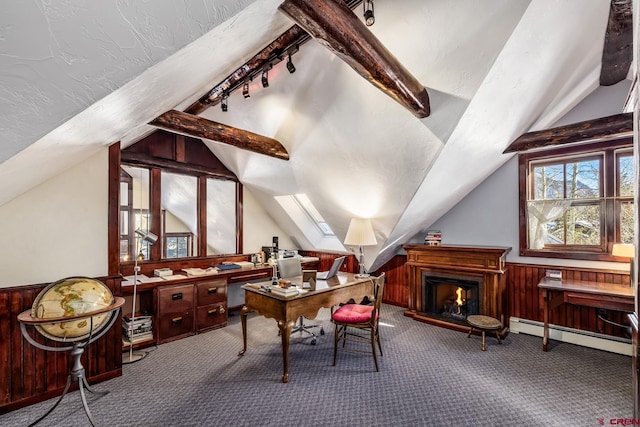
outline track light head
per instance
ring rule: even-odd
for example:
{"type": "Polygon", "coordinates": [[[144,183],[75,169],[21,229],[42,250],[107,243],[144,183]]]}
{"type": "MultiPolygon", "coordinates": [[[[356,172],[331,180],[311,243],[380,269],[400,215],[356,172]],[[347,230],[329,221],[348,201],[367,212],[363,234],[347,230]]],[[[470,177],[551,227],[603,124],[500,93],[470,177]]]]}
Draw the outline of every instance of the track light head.
{"type": "Polygon", "coordinates": [[[372,26],[375,22],[374,9],[374,5],[373,0],[364,0],[363,5],[364,16],[365,24],[368,26],[372,26]]]}
{"type": "Polygon", "coordinates": [[[288,59],[286,65],[286,66],[289,72],[289,73],[293,73],[297,70],[292,62],[291,54],[288,55],[288,59]]]}
{"type": "Polygon", "coordinates": [[[250,97],[249,88],[249,83],[247,82],[245,82],[243,86],[243,96],[244,98],[248,98],[250,97]]]}
{"type": "Polygon", "coordinates": [[[228,108],[228,96],[227,94],[223,94],[222,100],[221,103],[221,109],[223,112],[227,112],[228,108]]]}
{"type": "Polygon", "coordinates": [[[268,70],[263,70],[261,80],[263,88],[265,88],[269,87],[268,76],[268,70]]]}

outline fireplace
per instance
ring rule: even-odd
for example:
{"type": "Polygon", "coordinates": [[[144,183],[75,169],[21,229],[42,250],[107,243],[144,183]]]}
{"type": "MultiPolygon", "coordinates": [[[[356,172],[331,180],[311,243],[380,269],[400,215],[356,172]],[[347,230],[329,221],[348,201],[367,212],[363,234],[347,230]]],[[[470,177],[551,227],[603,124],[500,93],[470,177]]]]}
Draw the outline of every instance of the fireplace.
{"type": "MultiPolygon", "coordinates": [[[[476,314],[489,316],[505,322],[503,308],[507,308],[507,295],[505,287],[506,255],[512,248],[506,247],[444,246],[405,245],[404,249],[408,252],[406,266],[409,292],[408,309],[404,314],[420,321],[462,331],[470,331],[466,320],[468,316],[476,314]]],[[[509,329],[505,326],[501,334],[505,336],[509,329]]]]}
{"type": "Polygon", "coordinates": [[[448,274],[440,273],[423,272],[422,279],[422,299],[424,302],[424,315],[433,317],[444,321],[466,325],[466,320],[467,316],[480,314],[482,307],[480,296],[482,287],[482,278],[469,276],[452,275],[448,274]]]}

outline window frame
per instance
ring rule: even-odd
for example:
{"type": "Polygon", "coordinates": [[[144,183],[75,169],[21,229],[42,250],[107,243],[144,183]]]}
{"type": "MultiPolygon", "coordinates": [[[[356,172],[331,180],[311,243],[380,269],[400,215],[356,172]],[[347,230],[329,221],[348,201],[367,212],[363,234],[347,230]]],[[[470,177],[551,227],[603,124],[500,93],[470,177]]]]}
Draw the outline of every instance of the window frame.
{"type": "Polygon", "coordinates": [[[618,160],[621,154],[633,153],[633,140],[631,136],[612,140],[577,144],[566,146],[536,150],[519,154],[519,248],[520,256],[606,261],[620,261],[611,255],[612,244],[620,242],[620,229],[619,222],[621,207],[623,202],[633,201],[633,196],[618,197],[619,185],[619,179],[618,160]],[[541,249],[529,249],[528,217],[527,202],[532,199],[528,196],[533,189],[532,163],[536,165],[553,163],[558,160],[566,161],[570,159],[583,159],[602,155],[602,161],[600,175],[601,194],[600,235],[600,244],[592,247],[584,245],[562,245],[546,246],[541,249]]]}

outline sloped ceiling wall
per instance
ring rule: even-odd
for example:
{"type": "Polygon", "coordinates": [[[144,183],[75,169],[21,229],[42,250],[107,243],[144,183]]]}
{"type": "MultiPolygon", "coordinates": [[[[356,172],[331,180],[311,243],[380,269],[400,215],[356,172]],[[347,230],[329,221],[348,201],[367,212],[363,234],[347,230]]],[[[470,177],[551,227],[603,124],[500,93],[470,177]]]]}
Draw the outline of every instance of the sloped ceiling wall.
{"type": "MultiPolygon", "coordinates": [[[[272,196],[306,192],[342,241],[351,216],[372,217],[379,244],[367,250],[368,264],[375,268],[391,257],[400,245],[433,222],[508,159],[501,151],[519,134],[549,126],[596,88],[610,2],[601,0],[491,0],[485,1],[377,0],[375,25],[369,29],[427,89],[430,95],[432,116],[420,120],[384,95],[314,40],[307,43],[293,56],[297,71],[290,75],[282,62],[272,69],[268,89],[253,81],[249,100],[236,92],[230,96],[228,113],[214,107],[202,113],[204,117],[281,140],[292,157],[288,163],[208,141],[207,145],[239,178],[284,229],[291,229],[295,240],[307,245],[304,235],[294,227],[272,196]]],[[[125,147],[153,129],[145,124],[166,110],[186,107],[294,23],[277,10],[278,0],[195,2],[121,2],[109,5],[79,0],[27,5],[15,0],[0,18],[7,34],[2,40],[0,92],[7,101],[1,104],[0,125],[7,140],[0,152],[0,204],[119,139],[125,147]],[[31,36],[16,28],[29,28],[36,21],[40,24],[31,36]]]]}

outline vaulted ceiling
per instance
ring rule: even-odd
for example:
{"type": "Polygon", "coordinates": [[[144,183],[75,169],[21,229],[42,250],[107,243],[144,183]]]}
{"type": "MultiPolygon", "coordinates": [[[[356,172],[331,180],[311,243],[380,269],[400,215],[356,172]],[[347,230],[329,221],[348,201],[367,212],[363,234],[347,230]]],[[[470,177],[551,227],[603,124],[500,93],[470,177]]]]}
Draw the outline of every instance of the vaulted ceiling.
{"type": "MultiPolygon", "coordinates": [[[[244,99],[239,89],[230,93],[226,113],[217,105],[199,112],[200,117],[280,141],[290,156],[286,161],[208,140],[204,142],[304,249],[331,245],[310,241],[273,197],[305,192],[342,241],[352,216],[371,217],[380,244],[368,251],[368,264],[377,267],[390,258],[401,245],[433,223],[512,156],[502,151],[522,133],[549,128],[595,91],[601,91],[600,78],[610,5],[607,0],[493,0],[481,1],[407,0],[375,1],[376,24],[366,28],[428,92],[431,115],[422,119],[366,80],[324,44],[313,39],[301,45],[292,57],[297,72],[290,74],[282,60],[269,71],[269,87],[263,88],[259,78],[250,82],[250,98],[244,99]]],[[[0,147],[0,205],[119,140],[125,147],[156,129],[148,124],[169,110],[183,111],[223,81],[295,23],[278,8],[283,0],[158,1],[154,2],[69,0],[64,2],[27,2],[11,0],[0,17],[0,126],[4,140],[0,147]]],[[[621,113],[625,92],[606,103],[588,119],[621,113]]],[[[360,5],[353,12],[362,21],[360,5]]]]}

